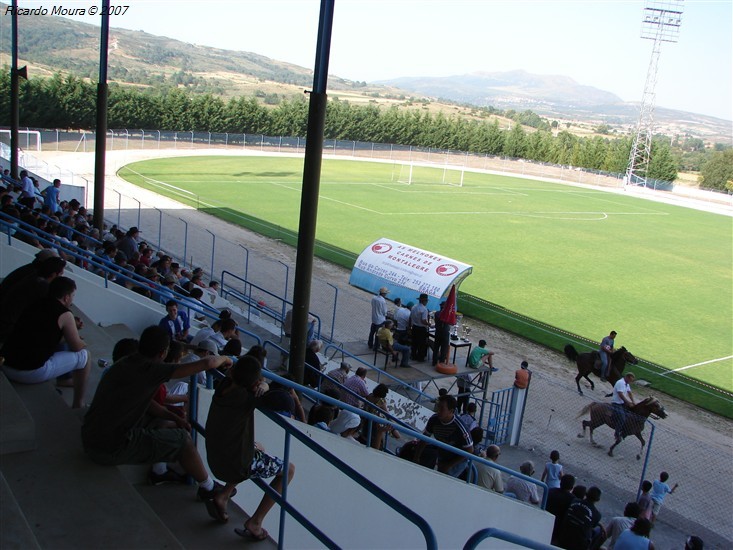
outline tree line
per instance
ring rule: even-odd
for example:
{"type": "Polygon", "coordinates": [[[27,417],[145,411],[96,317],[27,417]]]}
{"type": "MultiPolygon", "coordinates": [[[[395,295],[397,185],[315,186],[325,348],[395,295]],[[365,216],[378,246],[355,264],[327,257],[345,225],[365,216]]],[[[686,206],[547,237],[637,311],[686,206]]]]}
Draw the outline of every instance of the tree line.
{"type": "MultiPolygon", "coordinates": [[[[394,107],[383,109],[374,104],[356,105],[344,101],[330,100],[327,107],[325,137],[331,139],[384,143],[465,151],[478,154],[499,155],[615,173],[625,173],[631,146],[631,137],[612,138],[604,136],[580,137],[562,129],[555,135],[530,112],[513,118],[519,120],[508,130],[500,128],[498,120],[472,120],[465,117],[394,107]],[[538,129],[528,130],[519,121],[532,122],[538,129]]],[[[195,94],[180,88],[149,90],[111,84],[109,88],[108,128],[139,128],[172,131],[261,134],[276,136],[306,136],[308,105],[305,97],[284,98],[275,105],[264,105],[255,97],[237,97],[226,100],[211,94],[195,94]]],[[[74,76],[55,75],[49,79],[35,78],[21,82],[20,115],[21,126],[39,128],[94,129],[95,123],[96,85],[74,76]]],[[[668,181],[676,180],[679,161],[666,139],[654,140],[648,177],[668,181]]],[[[7,71],[0,76],[0,102],[3,112],[9,114],[10,78],[7,71]]],[[[706,187],[717,188],[719,184],[706,178],[706,187]]]]}

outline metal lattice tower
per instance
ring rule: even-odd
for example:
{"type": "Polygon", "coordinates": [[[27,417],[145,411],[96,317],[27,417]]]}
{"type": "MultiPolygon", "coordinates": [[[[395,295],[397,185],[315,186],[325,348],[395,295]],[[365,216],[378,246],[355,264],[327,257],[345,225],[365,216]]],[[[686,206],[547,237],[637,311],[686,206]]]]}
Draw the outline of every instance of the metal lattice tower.
{"type": "Polygon", "coordinates": [[[642,21],[641,38],[653,40],[653,47],[641,104],[639,117],[629,159],[625,180],[629,184],[645,186],[647,181],[651,152],[654,121],[655,91],[657,81],[658,65],[662,42],[677,42],[682,19],[683,0],[675,0],[657,1],[649,0],[646,4],[642,21]]]}

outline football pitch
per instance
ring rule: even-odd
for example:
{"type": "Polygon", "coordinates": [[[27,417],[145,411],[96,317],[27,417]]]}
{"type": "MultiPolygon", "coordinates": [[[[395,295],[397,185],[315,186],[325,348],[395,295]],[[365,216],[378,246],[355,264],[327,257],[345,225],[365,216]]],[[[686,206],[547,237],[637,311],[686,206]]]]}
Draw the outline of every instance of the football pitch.
{"type": "MultiPolygon", "coordinates": [[[[324,159],[322,168],[317,233],[317,239],[358,254],[371,242],[384,236],[474,265],[473,272],[462,285],[460,290],[533,318],[596,341],[616,329],[616,344],[625,346],[636,355],[728,391],[733,391],[733,228],[732,218],[619,194],[528,179],[471,172],[462,173],[462,187],[442,182],[461,183],[461,172],[413,166],[412,184],[401,183],[409,172],[400,164],[324,159]]],[[[118,174],[126,180],[187,203],[198,201],[235,210],[297,232],[303,167],[303,158],[210,156],[148,160],[127,165],[118,174]]]]}

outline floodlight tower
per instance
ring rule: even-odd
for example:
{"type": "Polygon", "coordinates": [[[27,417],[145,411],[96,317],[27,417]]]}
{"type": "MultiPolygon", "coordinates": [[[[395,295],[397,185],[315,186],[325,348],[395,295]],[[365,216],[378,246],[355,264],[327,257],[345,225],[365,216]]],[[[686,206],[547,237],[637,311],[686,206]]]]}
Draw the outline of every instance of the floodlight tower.
{"type": "Polygon", "coordinates": [[[642,21],[641,38],[653,40],[653,47],[641,104],[639,117],[627,167],[625,183],[645,186],[647,181],[651,150],[654,120],[655,94],[655,89],[657,81],[658,63],[663,42],[677,42],[682,19],[683,0],[647,0],[642,21]]]}

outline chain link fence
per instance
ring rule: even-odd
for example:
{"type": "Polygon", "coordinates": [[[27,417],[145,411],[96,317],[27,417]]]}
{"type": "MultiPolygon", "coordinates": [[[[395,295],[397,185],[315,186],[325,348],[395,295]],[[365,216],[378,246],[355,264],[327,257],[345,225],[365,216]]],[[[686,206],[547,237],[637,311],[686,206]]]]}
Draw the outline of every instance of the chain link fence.
{"type": "MultiPolygon", "coordinates": [[[[608,450],[614,441],[614,431],[606,426],[598,427],[593,434],[598,447],[592,447],[587,432],[584,438],[577,437],[582,431],[582,421],[589,418],[588,414],[577,418],[582,409],[594,400],[593,396],[581,396],[564,381],[559,381],[537,370],[533,374],[522,428],[520,445],[534,450],[546,462],[552,450],[559,450],[565,473],[590,475],[600,487],[619,487],[627,491],[626,500],[634,500],[642,480],[654,481],[663,470],[670,474],[669,484],[680,483],[678,490],[665,498],[659,521],[673,523],[680,528],[684,522],[700,525],[728,541],[728,548],[733,542],[733,464],[730,434],[721,433],[719,440],[712,440],[683,429],[679,424],[685,421],[673,412],[667,418],[647,422],[642,435],[651,449],[647,460],[644,452],[637,461],[640,445],[634,436],[626,437],[615,449],[613,458],[608,456],[608,450]]],[[[611,402],[601,396],[606,387],[595,392],[595,401],[611,402]]],[[[643,388],[635,388],[637,401],[648,395],[643,388]]],[[[665,396],[650,393],[664,404],[665,396]]]]}

